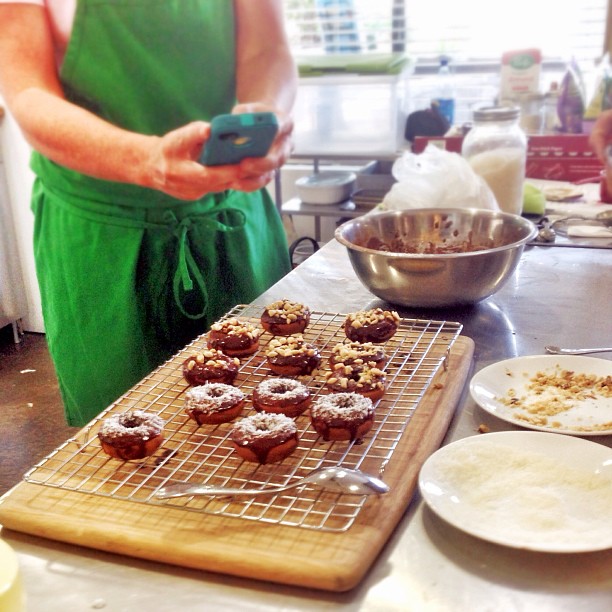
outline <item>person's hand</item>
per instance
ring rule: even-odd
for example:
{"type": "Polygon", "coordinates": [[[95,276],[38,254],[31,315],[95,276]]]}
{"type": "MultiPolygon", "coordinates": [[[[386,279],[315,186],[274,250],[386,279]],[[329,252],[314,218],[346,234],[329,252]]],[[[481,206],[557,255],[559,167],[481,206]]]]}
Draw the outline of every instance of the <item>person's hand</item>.
{"type": "Polygon", "coordinates": [[[262,158],[248,158],[239,163],[239,175],[237,181],[232,185],[233,189],[244,191],[254,191],[263,187],[273,179],[275,171],[282,167],[289,158],[293,150],[292,136],[294,125],[292,118],[288,115],[276,109],[261,103],[237,104],[231,112],[235,114],[251,112],[273,112],[277,118],[279,129],[267,155],[262,158]]]}
{"type": "MultiPolygon", "coordinates": [[[[154,144],[151,151],[147,174],[142,181],[145,186],[156,189],[176,198],[186,200],[196,200],[209,193],[223,191],[241,185],[243,172],[239,165],[207,167],[198,161],[204,144],[210,135],[210,124],[206,122],[193,122],[152,140],[154,144]]],[[[264,170],[253,179],[264,185],[270,180],[263,182],[264,170]]],[[[245,191],[254,189],[242,189],[245,191]]]]}
{"type": "Polygon", "coordinates": [[[596,121],[590,136],[590,143],[598,157],[605,166],[607,163],[607,158],[606,149],[612,142],[612,110],[606,110],[600,114],[596,121]]]}
{"type": "Polygon", "coordinates": [[[609,157],[609,150],[612,143],[612,109],[602,112],[597,119],[590,136],[590,143],[598,157],[603,164],[605,171],[605,187],[608,193],[612,195],[612,169],[609,157]]]}
{"type": "Polygon", "coordinates": [[[206,122],[193,122],[170,132],[161,137],[155,137],[148,165],[149,170],[142,182],[146,186],[156,189],[178,199],[191,200],[199,199],[208,193],[233,189],[248,192],[259,190],[267,185],[274,177],[275,171],[283,165],[291,155],[293,124],[291,117],[263,104],[244,104],[235,106],[232,112],[275,112],[279,126],[278,132],[266,157],[245,159],[240,164],[209,167],[203,165],[198,161],[204,145],[210,135],[210,124],[206,122]]]}

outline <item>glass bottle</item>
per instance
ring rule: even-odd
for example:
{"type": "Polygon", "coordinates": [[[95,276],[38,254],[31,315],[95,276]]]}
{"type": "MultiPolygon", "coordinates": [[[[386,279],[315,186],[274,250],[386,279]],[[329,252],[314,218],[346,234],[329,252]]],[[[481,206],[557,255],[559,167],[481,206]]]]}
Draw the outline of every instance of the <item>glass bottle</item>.
{"type": "Polygon", "coordinates": [[[523,186],[525,178],[527,139],[519,124],[520,111],[518,107],[501,107],[485,107],[475,110],[473,114],[473,126],[464,139],[462,146],[462,154],[476,173],[484,179],[491,189],[502,211],[520,215],[523,207],[523,186]]]}

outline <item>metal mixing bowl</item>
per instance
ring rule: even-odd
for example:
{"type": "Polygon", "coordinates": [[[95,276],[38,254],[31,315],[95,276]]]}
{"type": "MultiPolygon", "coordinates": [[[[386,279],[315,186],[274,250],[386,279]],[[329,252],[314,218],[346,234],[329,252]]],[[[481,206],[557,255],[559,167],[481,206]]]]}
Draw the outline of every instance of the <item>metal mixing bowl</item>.
{"type": "Polygon", "coordinates": [[[336,239],[347,248],[351,263],[360,281],[375,295],[391,303],[415,307],[439,307],[475,303],[488,297],[498,291],[514,272],[526,243],[536,238],[537,229],[533,223],[517,215],[481,209],[435,209],[431,208],[384,212],[367,215],[350,220],[337,228],[335,234],[336,239]],[[393,241],[400,242],[402,250],[419,250],[424,252],[391,252],[383,249],[398,250],[393,241]],[[455,249],[464,252],[440,252],[455,249]]]}

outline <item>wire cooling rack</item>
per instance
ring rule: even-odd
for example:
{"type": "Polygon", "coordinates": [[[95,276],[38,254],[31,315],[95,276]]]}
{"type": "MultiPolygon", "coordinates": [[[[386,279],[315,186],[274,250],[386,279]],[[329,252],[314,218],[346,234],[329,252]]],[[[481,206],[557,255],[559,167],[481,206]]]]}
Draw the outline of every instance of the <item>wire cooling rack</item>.
{"type": "MultiPolygon", "coordinates": [[[[177,480],[238,488],[255,488],[293,483],[316,468],[340,464],[381,476],[415,410],[462,329],[460,323],[402,318],[397,334],[383,345],[388,361],[385,367],[388,385],[385,395],[377,404],[374,427],[364,438],[349,442],[325,442],[313,429],[307,412],[296,419],[300,438],[299,446],[288,458],[276,464],[260,465],[244,461],[233,452],[229,436],[232,423],[199,426],[184,412],[184,394],[188,387],[182,376],[182,362],[194,351],[206,347],[206,335],[202,335],[140,382],[78,433],[32,468],[24,477],[28,482],[105,497],[230,517],[329,531],[344,531],[351,527],[368,496],[342,494],[308,486],[283,493],[272,493],[249,498],[189,497],[160,500],[154,496],[158,489],[177,480]],[[111,458],[102,451],[97,435],[101,422],[112,413],[136,409],[154,413],[165,420],[165,442],[155,454],[141,461],[122,462],[111,458]]],[[[313,398],[324,391],[325,372],[332,347],[346,339],[343,328],[346,314],[314,312],[303,338],[319,347],[323,359],[320,370],[299,379],[311,388],[313,398]]],[[[257,353],[243,360],[235,383],[248,397],[242,416],[255,412],[249,400],[253,389],[271,374],[266,365],[265,350],[272,335],[263,333],[257,353]]],[[[262,307],[236,306],[225,317],[237,317],[258,325],[262,307]]]]}

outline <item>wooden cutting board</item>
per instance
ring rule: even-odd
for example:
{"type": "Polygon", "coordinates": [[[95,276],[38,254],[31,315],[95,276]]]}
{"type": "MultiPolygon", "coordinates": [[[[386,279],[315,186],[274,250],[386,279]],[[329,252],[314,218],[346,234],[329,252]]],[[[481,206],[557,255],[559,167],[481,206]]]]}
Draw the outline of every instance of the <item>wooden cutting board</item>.
{"type": "Polygon", "coordinates": [[[452,347],[446,368],[441,368],[415,411],[384,472],[384,479],[391,488],[390,494],[369,497],[352,527],[343,532],[326,532],[206,514],[165,506],[154,506],[76,492],[25,482],[19,484],[0,499],[0,522],[4,527],[56,540],[110,552],[187,567],[280,583],[337,592],[347,591],[359,583],[373,563],[412,499],[422,464],[441,444],[464,388],[471,367],[474,345],[470,338],[459,336],[452,347]]]}

